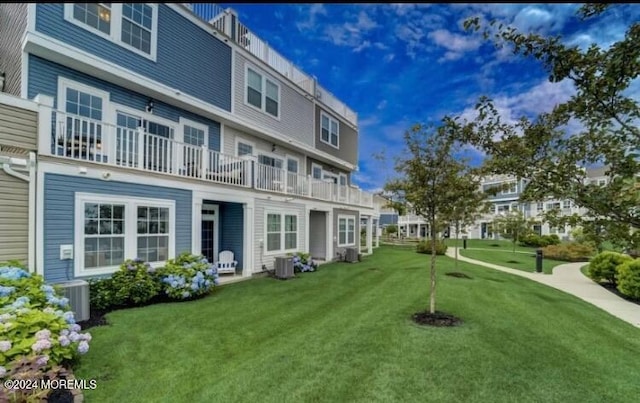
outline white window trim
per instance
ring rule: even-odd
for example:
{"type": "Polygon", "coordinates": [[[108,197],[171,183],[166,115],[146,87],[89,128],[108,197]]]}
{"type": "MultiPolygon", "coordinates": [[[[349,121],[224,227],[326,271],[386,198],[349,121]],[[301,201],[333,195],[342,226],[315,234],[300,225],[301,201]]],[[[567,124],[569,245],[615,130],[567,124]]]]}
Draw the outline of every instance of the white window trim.
{"type": "Polygon", "coordinates": [[[265,209],[264,214],[264,235],[263,233],[264,256],[270,256],[279,255],[296,252],[300,249],[300,217],[298,212],[293,212],[274,209],[265,209]],[[280,238],[281,236],[281,247],[279,250],[267,251],[268,244],[267,237],[268,231],[268,214],[280,215],[281,219],[280,238]],[[285,249],[285,216],[296,216],[296,248],[292,249],[285,249]]]}
{"type": "Polygon", "coordinates": [[[179,142],[184,143],[184,134],[185,126],[189,126],[204,132],[204,146],[209,150],[209,126],[183,117],[179,117],[179,123],[178,121],[179,130],[174,134],[175,140],[179,142]]]}
{"type": "Polygon", "coordinates": [[[237,157],[240,157],[238,153],[238,147],[239,143],[244,143],[242,144],[250,145],[252,148],[252,154],[251,152],[250,156],[255,157],[256,155],[256,147],[255,142],[247,140],[244,138],[237,136],[235,137],[234,146],[234,150],[233,154],[237,157]]]}
{"type": "MultiPolygon", "coordinates": [[[[168,233],[169,237],[168,254],[168,259],[175,258],[176,217],[175,212],[175,201],[172,200],[110,195],[76,192],[75,199],[74,250],[74,268],[75,276],[80,277],[110,274],[120,269],[118,265],[93,269],[87,269],[83,268],[84,256],[84,203],[98,203],[125,204],[124,228],[125,241],[124,260],[137,258],[137,206],[143,206],[169,208],[169,226],[168,233]]],[[[154,267],[161,267],[166,262],[149,262],[154,267]]]]}
{"type": "Polygon", "coordinates": [[[279,121],[280,121],[282,100],[281,93],[281,86],[278,80],[273,78],[254,66],[247,63],[245,65],[244,85],[243,87],[244,93],[243,97],[245,105],[270,117],[279,121]],[[261,108],[256,107],[248,102],[248,70],[250,69],[260,75],[262,79],[261,108]],[[272,115],[266,111],[266,81],[268,80],[273,83],[278,88],[278,105],[277,116],[272,115]]]}
{"type": "Polygon", "coordinates": [[[122,41],[122,20],[123,16],[122,9],[123,3],[111,3],[111,22],[109,35],[74,18],[73,13],[74,3],[64,3],[64,19],[68,22],[80,27],[101,37],[117,44],[118,45],[155,62],[157,59],[157,45],[158,23],[158,8],[157,4],[148,3],[144,3],[152,8],[151,42],[150,45],[150,55],[122,41]]]}
{"type": "Polygon", "coordinates": [[[334,148],[339,149],[340,141],[340,124],[339,120],[334,118],[325,112],[321,112],[320,125],[320,135],[319,137],[321,142],[330,146],[334,148]],[[329,137],[328,142],[322,139],[322,117],[327,117],[329,121],[329,137]],[[336,136],[337,134],[337,145],[333,145],[331,142],[331,124],[333,120],[336,124],[337,130],[336,136]]]}
{"type": "Polygon", "coordinates": [[[517,181],[506,182],[506,185],[507,183],[509,187],[510,188],[501,190],[500,194],[503,195],[517,194],[518,192],[517,185],[517,181]],[[512,185],[514,188],[514,190],[512,192],[511,189],[512,185]]]}
{"type": "Polygon", "coordinates": [[[312,179],[319,180],[323,180],[323,174],[324,170],[322,166],[322,165],[315,163],[312,162],[311,167],[311,172],[308,174],[310,175],[312,179]],[[319,178],[315,178],[313,177],[313,173],[315,168],[319,168],[321,173],[321,177],[319,178]]]}
{"type": "Polygon", "coordinates": [[[130,115],[139,117],[146,121],[152,121],[170,127],[173,131],[173,135],[175,140],[176,134],[180,128],[179,122],[167,119],[145,111],[136,109],[123,105],[115,103],[110,103],[113,111],[113,121],[117,123],[117,112],[122,112],[130,115]]]}
{"type": "Polygon", "coordinates": [[[103,122],[107,121],[110,116],[109,105],[110,94],[106,91],[101,90],[73,80],[60,76],[58,79],[58,89],[57,87],[58,94],[57,101],[58,103],[57,108],[58,110],[66,113],[66,101],[67,89],[69,88],[89,94],[93,96],[100,97],[102,100],[102,108],[103,122]]]}
{"type": "Polygon", "coordinates": [[[344,247],[353,246],[357,244],[356,236],[356,215],[338,215],[337,228],[337,247],[344,247]],[[348,239],[349,227],[348,223],[349,219],[354,221],[354,242],[349,244],[348,239]],[[341,218],[346,220],[345,225],[345,244],[340,243],[340,222],[341,218]]]}

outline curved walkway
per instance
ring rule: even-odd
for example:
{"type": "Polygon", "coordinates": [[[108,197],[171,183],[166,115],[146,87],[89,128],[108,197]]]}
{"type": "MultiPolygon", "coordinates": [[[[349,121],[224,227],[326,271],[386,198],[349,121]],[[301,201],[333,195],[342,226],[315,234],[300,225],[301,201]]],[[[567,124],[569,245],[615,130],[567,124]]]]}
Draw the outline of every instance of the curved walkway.
{"type": "MultiPolygon", "coordinates": [[[[562,264],[555,267],[551,275],[527,272],[476,260],[465,257],[458,254],[459,260],[473,264],[490,268],[527,278],[573,295],[635,326],[640,328],[640,305],[627,301],[602,287],[582,274],[579,268],[587,263],[583,262],[562,264]]],[[[449,247],[446,252],[447,256],[455,258],[455,247],[449,247]]]]}

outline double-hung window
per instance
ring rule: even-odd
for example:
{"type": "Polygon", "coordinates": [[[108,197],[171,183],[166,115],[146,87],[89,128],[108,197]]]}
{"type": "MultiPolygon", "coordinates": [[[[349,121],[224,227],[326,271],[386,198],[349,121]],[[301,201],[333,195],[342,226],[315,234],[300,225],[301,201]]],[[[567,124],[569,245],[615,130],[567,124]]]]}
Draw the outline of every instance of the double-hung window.
{"type": "Polygon", "coordinates": [[[246,67],[246,103],[274,117],[279,118],[279,107],[280,89],[277,83],[250,67],[246,67]]]}
{"type": "Polygon", "coordinates": [[[321,113],[321,141],[334,147],[337,148],[339,147],[339,126],[338,121],[332,118],[325,113],[321,113]]]}
{"type": "Polygon", "coordinates": [[[279,253],[295,251],[298,246],[298,216],[295,214],[289,214],[275,211],[266,213],[266,253],[279,253]]]}
{"type": "Polygon", "coordinates": [[[155,61],[157,44],[158,6],[154,4],[136,3],[70,3],[65,5],[65,20],[91,31],[98,35],[151,59],[155,61]]]}
{"type": "Polygon", "coordinates": [[[348,216],[338,215],[338,245],[339,247],[355,245],[355,216],[348,216]]]}
{"type": "Polygon", "coordinates": [[[161,264],[174,255],[175,231],[175,202],[171,200],[164,200],[81,193],[77,193],[75,201],[75,271],[78,276],[106,274],[114,272],[127,259],[140,258],[152,264],[161,264]]]}

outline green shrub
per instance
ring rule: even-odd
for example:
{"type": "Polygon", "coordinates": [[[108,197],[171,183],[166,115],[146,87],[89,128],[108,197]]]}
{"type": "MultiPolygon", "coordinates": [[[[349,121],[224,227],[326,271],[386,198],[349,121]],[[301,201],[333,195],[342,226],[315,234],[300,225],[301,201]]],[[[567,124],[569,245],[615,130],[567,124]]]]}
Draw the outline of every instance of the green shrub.
{"type": "Polygon", "coordinates": [[[186,251],[174,259],[170,259],[165,266],[157,270],[157,276],[160,286],[166,295],[171,298],[181,300],[194,298],[209,293],[218,282],[218,278],[217,267],[213,264],[209,263],[205,257],[201,255],[192,255],[186,251]]]}
{"type": "Polygon", "coordinates": [[[546,258],[563,261],[574,262],[588,261],[594,252],[594,248],[590,245],[577,243],[563,243],[565,244],[550,245],[543,248],[543,256],[546,258]]]}
{"type": "Polygon", "coordinates": [[[111,297],[113,298],[113,305],[138,305],[147,302],[159,294],[161,288],[160,282],[156,280],[155,271],[149,264],[144,262],[140,259],[127,260],[123,263],[118,271],[113,274],[111,280],[113,289],[111,297]]]}
{"type": "Polygon", "coordinates": [[[91,334],[80,334],[80,326],[75,323],[74,313],[69,310],[69,299],[60,296],[52,286],[45,284],[42,276],[29,273],[21,268],[3,265],[0,270],[0,339],[0,378],[3,378],[16,361],[25,357],[36,361],[44,368],[71,361],[75,357],[88,351],[91,334]]]}
{"type": "Polygon", "coordinates": [[[560,243],[560,239],[556,234],[546,235],[541,236],[536,234],[529,234],[520,240],[520,246],[537,247],[545,247],[551,245],[556,245],[560,243]]]}
{"type": "Polygon", "coordinates": [[[596,281],[606,280],[615,285],[616,281],[617,267],[628,261],[633,260],[630,256],[616,252],[610,251],[604,251],[592,258],[588,267],[587,273],[589,277],[596,281]]]}
{"type": "Polygon", "coordinates": [[[92,309],[106,310],[114,306],[122,305],[125,302],[117,300],[115,289],[111,278],[102,278],[98,279],[89,279],[90,293],[90,305],[92,309]]]}
{"type": "Polygon", "coordinates": [[[617,282],[617,289],[625,296],[635,299],[640,299],[640,259],[636,259],[627,261],[619,266],[618,265],[616,278],[617,282]]]}
{"type": "MultiPolygon", "coordinates": [[[[432,250],[432,240],[426,240],[418,242],[417,247],[417,253],[431,254],[432,250]]],[[[447,245],[441,240],[437,240],[435,245],[436,249],[436,255],[444,255],[447,249],[447,245]]]]}

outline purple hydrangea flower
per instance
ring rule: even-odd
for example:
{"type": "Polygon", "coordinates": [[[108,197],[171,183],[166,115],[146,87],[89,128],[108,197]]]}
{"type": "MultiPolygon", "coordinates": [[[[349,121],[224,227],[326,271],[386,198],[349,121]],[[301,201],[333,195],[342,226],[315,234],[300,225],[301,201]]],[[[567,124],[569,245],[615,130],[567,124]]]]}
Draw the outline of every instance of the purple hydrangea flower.
{"type": "Polygon", "coordinates": [[[61,335],[58,339],[59,342],[62,347],[65,347],[69,345],[71,341],[69,339],[66,335],[61,335]]]}
{"type": "Polygon", "coordinates": [[[49,340],[45,339],[40,339],[35,342],[31,347],[33,351],[37,353],[43,350],[51,348],[51,343],[49,340]]]}
{"type": "Polygon", "coordinates": [[[83,340],[83,341],[80,342],[78,346],[78,351],[80,354],[84,354],[88,352],[89,348],[89,346],[88,342],[83,340]]]}
{"type": "Polygon", "coordinates": [[[80,336],[79,334],[75,332],[71,332],[68,337],[71,342],[76,342],[80,340],[80,336]]]}
{"type": "Polygon", "coordinates": [[[10,341],[4,340],[2,341],[0,341],[0,352],[5,352],[11,349],[12,345],[10,341]]]}
{"type": "Polygon", "coordinates": [[[81,328],[80,326],[76,324],[73,324],[69,326],[69,330],[72,332],[78,332],[82,329],[81,328]]]}
{"type": "Polygon", "coordinates": [[[36,339],[39,340],[47,340],[51,337],[51,333],[50,330],[46,329],[45,329],[38,331],[35,335],[36,339]]]}
{"type": "Polygon", "coordinates": [[[63,317],[68,324],[75,324],[75,321],[74,314],[72,311],[68,311],[63,314],[63,317]]]}
{"type": "Polygon", "coordinates": [[[36,361],[36,364],[40,366],[45,366],[49,360],[49,356],[47,355],[43,355],[39,357],[38,357],[36,361]]]}
{"type": "Polygon", "coordinates": [[[4,368],[6,367],[0,366],[0,378],[4,378],[2,377],[6,376],[7,370],[4,368]]]}

